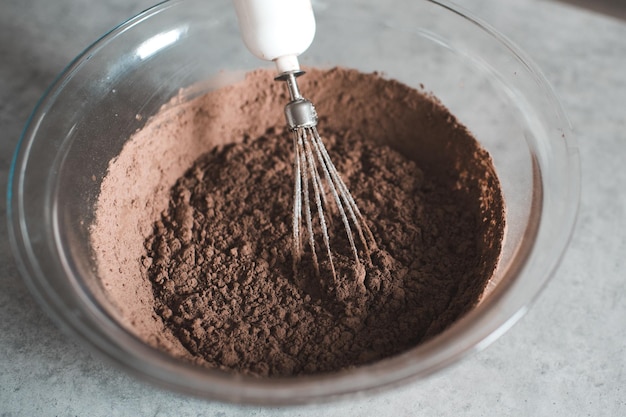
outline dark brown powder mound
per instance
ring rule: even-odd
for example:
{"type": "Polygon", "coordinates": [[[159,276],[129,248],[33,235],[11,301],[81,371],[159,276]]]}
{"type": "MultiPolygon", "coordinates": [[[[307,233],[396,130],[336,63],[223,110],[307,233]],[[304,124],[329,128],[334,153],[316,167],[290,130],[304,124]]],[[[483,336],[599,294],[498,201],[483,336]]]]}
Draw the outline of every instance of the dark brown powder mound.
{"type": "MultiPolygon", "coordinates": [[[[292,147],[289,132],[273,127],[260,137],[246,137],[239,143],[220,146],[198,159],[172,190],[169,208],[155,224],[154,235],[146,240],[148,275],[153,285],[157,313],[191,354],[220,369],[261,376],[286,376],[334,371],[367,363],[402,352],[443,331],[475,305],[497,262],[503,226],[501,197],[488,155],[476,145],[463,157],[478,163],[457,164],[458,154],[451,155],[443,166],[482,167],[483,171],[469,174],[461,168],[432,175],[437,170],[421,168],[402,154],[356,130],[327,129],[323,118],[318,127],[332,158],[372,230],[378,246],[364,266],[356,266],[345,249],[347,240],[340,221],[334,219],[331,233],[338,278],[333,280],[324,264],[319,278],[305,261],[293,275],[291,252],[291,216],[293,193],[292,147]],[[485,186],[496,191],[485,194],[485,186]]],[[[455,132],[440,138],[443,145],[457,136],[474,145],[475,141],[442,106],[434,103],[427,118],[431,124],[443,119],[442,132],[455,132]]],[[[420,93],[417,100],[434,102],[420,93]]]]}

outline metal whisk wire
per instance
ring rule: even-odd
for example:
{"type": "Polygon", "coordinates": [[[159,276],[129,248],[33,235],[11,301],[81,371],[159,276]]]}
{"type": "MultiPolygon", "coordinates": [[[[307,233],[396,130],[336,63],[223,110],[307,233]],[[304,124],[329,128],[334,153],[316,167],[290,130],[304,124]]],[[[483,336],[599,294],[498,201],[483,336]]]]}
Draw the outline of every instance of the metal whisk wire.
{"type": "Polygon", "coordinates": [[[343,224],[356,264],[360,263],[359,254],[352,229],[354,225],[365,255],[369,261],[370,251],[376,245],[372,234],[348,189],[331,160],[316,127],[317,123],[317,115],[313,104],[301,96],[295,78],[304,73],[299,71],[279,75],[277,79],[286,81],[289,89],[291,100],[284,109],[288,124],[292,131],[294,148],[294,172],[295,176],[293,212],[293,265],[295,274],[301,260],[303,249],[302,245],[303,237],[302,223],[306,224],[306,233],[316,274],[320,273],[315,241],[313,212],[317,210],[317,218],[324,246],[333,278],[336,279],[337,275],[331,250],[328,223],[325,213],[330,211],[329,200],[333,201],[343,224]],[[315,208],[312,208],[311,199],[315,202],[315,208]]]}

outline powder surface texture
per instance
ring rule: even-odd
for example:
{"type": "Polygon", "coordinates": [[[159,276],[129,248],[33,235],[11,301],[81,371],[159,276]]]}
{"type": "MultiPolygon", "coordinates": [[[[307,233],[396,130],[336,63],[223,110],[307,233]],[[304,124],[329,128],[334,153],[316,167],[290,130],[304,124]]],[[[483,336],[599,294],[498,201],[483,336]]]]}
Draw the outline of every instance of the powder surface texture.
{"type": "MultiPolygon", "coordinates": [[[[293,195],[293,150],[289,132],[282,125],[282,106],[289,100],[267,71],[254,72],[239,84],[214,91],[162,113],[144,128],[111,166],[107,177],[121,183],[136,180],[128,177],[128,166],[119,163],[130,150],[148,152],[152,148],[135,145],[155,138],[169,143],[184,130],[184,140],[159,157],[180,161],[166,181],[155,184],[160,192],[136,197],[133,204],[150,209],[130,216],[130,222],[140,223],[142,244],[126,253],[113,242],[97,241],[98,223],[93,231],[99,248],[137,266],[131,277],[104,273],[103,284],[132,327],[151,344],[215,369],[261,376],[286,376],[335,371],[368,363],[403,352],[442,332],[475,306],[497,263],[504,226],[502,197],[490,158],[466,129],[432,96],[374,74],[363,74],[343,68],[326,71],[312,70],[302,79],[301,88],[318,107],[320,133],[333,160],[372,230],[378,246],[360,266],[351,258],[342,222],[330,212],[333,257],[339,274],[334,280],[321,250],[321,276],[314,274],[308,251],[294,276],[291,254],[291,215],[293,195]],[[120,284],[134,289],[144,310],[129,310],[115,295],[120,284]],[[205,153],[197,159],[182,149],[190,144],[205,153]],[[238,111],[225,112],[229,105],[238,111]]],[[[112,196],[104,180],[101,199],[104,215],[120,213],[105,204],[112,196]]]]}

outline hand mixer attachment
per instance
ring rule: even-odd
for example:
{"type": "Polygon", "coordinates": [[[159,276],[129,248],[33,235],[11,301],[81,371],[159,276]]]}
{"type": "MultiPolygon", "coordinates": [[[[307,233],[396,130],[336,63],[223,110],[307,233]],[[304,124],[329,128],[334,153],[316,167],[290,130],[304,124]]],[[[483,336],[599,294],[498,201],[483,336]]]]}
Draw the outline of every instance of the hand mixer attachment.
{"type": "Polygon", "coordinates": [[[334,166],[317,130],[317,114],[313,103],[302,96],[295,78],[305,73],[300,69],[297,57],[311,44],[315,33],[315,23],[310,0],[233,0],[245,44],[252,53],[262,59],[275,61],[279,75],[274,79],[286,82],[291,100],[285,107],[285,116],[292,133],[294,148],[294,172],[295,176],[293,214],[293,250],[294,273],[296,273],[304,252],[303,241],[308,241],[315,270],[319,276],[319,262],[316,250],[315,230],[319,228],[333,278],[337,277],[331,249],[328,222],[325,213],[331,210],[332,201],[344,226],[352,253],[358,265],[360,261],[355,232],[362,247],[362,252],[369,261],[370,250],[375,248],[376,244],[372,234],[347,187],[334,166]]]}
{"type": "Polygon", "coordinates": [[[289,89],[291,100],[285,107],[285,114],[288,125],[292,131],[294,146],[294,172],[295,176],[293,218],[293,249],[294,271],[300,261],[302,253],[302,239],[301,226],[303,212],[314,266],[319,275],[319,263],[316,255],[311,202],[311,188],[319,223],[332,274],[337,277],[330,248],[330,241],[325,213],[328,208],[328,194],[332,197],[347,233],[347,237],[356,262],[360,264],[358,252],[350,223],[351,220],[363,246],[364,252],[369,259],[369,241],[374,243],[373,236],[349,191],[333,164],[317,130],[317,114],[312,103],[300,95],[296,81],[296,76],[304,72],[285,72],[276,78],[286,81],[289,89]]]}

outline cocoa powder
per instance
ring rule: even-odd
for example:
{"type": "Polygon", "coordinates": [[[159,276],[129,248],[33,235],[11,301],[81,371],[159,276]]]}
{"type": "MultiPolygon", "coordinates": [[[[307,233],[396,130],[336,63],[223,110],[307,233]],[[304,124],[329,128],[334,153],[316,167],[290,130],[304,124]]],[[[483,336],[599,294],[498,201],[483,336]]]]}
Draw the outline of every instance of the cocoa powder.
{"type": "Polygon", "coordinates": [[[108,273],[109,265],[100,264],[104,285],[134,330],[151,344],[209,367],[259,376],[288,376],[332,371],[361,365],[405,351],[439,334],[475,306],[498,261],[504,227],[504,203],[490,157],[466,129],[434,97],[378,75],[343,69],[311,70],[301,81],[302,91],[318,106],[320,132],[333,160],[371,228],[378,246],[360,266],[351,259],[340,220],[332,220],[331,245],[339,276],[333,280],[323,259],[321,277],[313,273],[308,253],[294,276],[291,257],[291,220],[293,177],[291,139],[282,122],[282,107],[288,99],[282,86],[271,82],[271,72],[260,71],[248,75],[244,82],[217,90],[162,113],[146,126],[111,165],[99,199],[99,220],[93,232],[96,252],[122,259],[124,265],[135,263],[137,272],[121,277],[108,273]],[[159,191],[127,197],[146,212],[135,211],[132,217],[145,241],[143,255],[135,257],[137,250],[104,238],[107,220],[120,216],[118,191],[124,181],[142,181],[143,176],[128,177],[129,161],[136,165],[160,140],[168,144],[181,137],[180,146],[172,145],[165,154],[155,153],[156,161],[169,158],[179,161],[172,171],[157,169],[161,177],[181,175],[167,194],[167,181],[154,182],[159,191]],[[138,309],[117,297],[121,285],[127,301],[129,287],[137,288],[138,309]],[[190,149],[203,149],[206,153],[191,163],[190,149]],[[145,283],[151,286],[152,296],[146,295],[145,283]],[[128,157],[142,151],[142,158],[128,157]],[[155,209],[163,213],[155,219],[155,209]]]}

